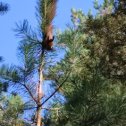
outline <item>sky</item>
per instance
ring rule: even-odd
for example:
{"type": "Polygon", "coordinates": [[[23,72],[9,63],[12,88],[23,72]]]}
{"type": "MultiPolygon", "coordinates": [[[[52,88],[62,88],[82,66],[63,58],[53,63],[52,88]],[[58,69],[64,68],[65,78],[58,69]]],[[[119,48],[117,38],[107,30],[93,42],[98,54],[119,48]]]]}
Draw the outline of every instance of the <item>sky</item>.
{"type": "MultiPolygon", "coordinates": [[[[33,29],[37,28],[38,25],[37,24],[36,15],[35,17],[36,10],[35,8],[37,4],[37,0],[1,0],[2,2],[10,4],[9,5],[9,11],[4,15],[0,16],[0,57],[1,55],[4,59],[4,62],[8,64],[17,64],[19,63],[17,57],[17,47],[19,43],[20,39],[16,37],[14,30],[16,27],[15,23],[19,23],[26,19],[28,20],[33,29]]],[[[84,13],[87,13],[89,9],[92,9],[93,14],[94,13],[93,4],[93,0],[59,0],[57,6],[57,13],[55,18],[53,22],[53,26],[54,25],[56,29],[60,29],[63,31],[66,27],[66,25],[71,23],[70,14],[71,16],[71,8],[80,9],[82,9],[84,13]]],[[[101,0],[97,0],[101,3],[103,1],[101,0]]]]}

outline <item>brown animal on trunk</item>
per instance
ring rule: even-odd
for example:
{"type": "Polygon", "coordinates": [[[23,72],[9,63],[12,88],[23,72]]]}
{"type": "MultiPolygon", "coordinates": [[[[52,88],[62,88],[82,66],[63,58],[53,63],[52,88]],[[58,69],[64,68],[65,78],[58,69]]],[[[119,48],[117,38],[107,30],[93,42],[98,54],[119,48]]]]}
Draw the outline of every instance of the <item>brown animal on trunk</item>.
{"type": "Polygon", "coordinates": [[[48,50],[52,50],[54,37],[53,34],[53,27],[54,26],[50,25],[46,27],[48,28],[45,29],[45,34],[43,38],[43,49],[48,50]]]}

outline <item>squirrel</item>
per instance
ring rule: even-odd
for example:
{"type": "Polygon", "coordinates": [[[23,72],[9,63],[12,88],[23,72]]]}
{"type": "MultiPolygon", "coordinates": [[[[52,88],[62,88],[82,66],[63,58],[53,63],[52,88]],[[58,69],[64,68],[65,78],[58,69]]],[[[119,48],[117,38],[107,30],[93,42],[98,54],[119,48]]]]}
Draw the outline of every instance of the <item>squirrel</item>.
{"type": "Polygon", "coordinates": [[[53,48],[53,44],[54,38],[53,33],[52,29],[53,31],[53,26],[51,25],[50,24],[47,28],[43,38],[43,49],[48,50],[52,50],[53,49],[52,46],[53,48]]]}

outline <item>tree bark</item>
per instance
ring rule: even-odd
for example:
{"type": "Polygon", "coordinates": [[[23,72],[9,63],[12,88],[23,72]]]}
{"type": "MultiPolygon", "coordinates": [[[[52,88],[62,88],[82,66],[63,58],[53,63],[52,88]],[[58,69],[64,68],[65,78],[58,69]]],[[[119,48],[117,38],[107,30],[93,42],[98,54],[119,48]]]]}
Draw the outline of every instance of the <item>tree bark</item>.
{"type": "Polygon", "coordinates": [[[44,50],[41,55],[40,65],[39,68],[38,72],[39,76],[38,90],[38,94],[37,92],[38,96],[37,105],[36,115],[37,114],[36,116],[37,126],[42,126],[42,122],[41,111],[42,106],[41,101],[42,98],[44,93],[43,92],[42,87],[44,79],[43,76],[43,64],[44,54],[44,50]]]}
{"type": "Polygon", "coordinates": [[[41,125],[42,123],[41,110],[41,109],[40,105],[39,107],[38,105],[37,109],[36,113],[37,111],[37,126],[43,126],[41,125]]]}

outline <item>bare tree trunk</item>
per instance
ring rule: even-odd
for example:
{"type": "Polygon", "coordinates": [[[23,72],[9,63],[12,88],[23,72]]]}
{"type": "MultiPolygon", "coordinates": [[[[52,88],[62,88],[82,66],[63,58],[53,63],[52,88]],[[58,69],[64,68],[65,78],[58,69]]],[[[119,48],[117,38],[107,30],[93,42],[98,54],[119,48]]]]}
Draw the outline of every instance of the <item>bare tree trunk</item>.
{"type": "Polygon", "coordinates": [[[37,111],[37,126],[43,126],[41,125],[42,123],[41,110],[41,109],[40,105],[39,107],[38,105],[37,109],[36,113],[37,111]]]}
{"type": "Polygon", "coordinates": [[[41,58],[39,70],[38,72],[39,76],[38,90],[38,99],[37,103],[38,101],[37,106],[36,115],[37,113],[36,117],[38,118],[36,118],[37,124],[37,126],[42,126],[42,122],[41,111],[42,105],[41,104],[41,100],[43,96],[44,93],[43,92],[42,87],[44,79],[43,76],[43,62],[44,54],[44,50],[41,55],[41,58]]]}

